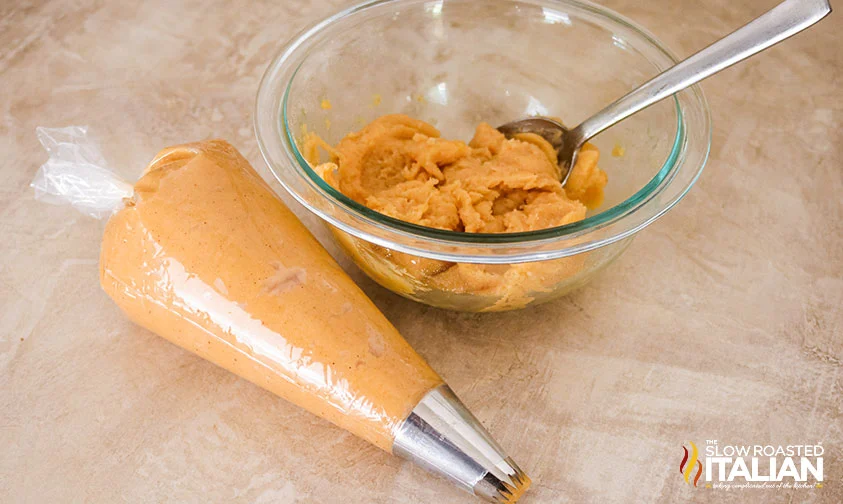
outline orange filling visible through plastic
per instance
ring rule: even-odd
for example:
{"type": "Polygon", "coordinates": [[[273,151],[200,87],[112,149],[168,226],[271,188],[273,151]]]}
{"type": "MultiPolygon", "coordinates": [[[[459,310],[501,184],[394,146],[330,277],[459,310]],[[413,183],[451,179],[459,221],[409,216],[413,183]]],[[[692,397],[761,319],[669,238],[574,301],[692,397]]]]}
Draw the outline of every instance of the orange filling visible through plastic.
{"type": "Polygon", "coordinates": [[[134,198],[108,221],[101,249],[101,286],[132,320],[186,349],[314,413],[391,452],[394,430],[424,395],[443,381],[402,337],[232,146],[219,140],[168,148],[160,153],[136,184],[134,198]]]}

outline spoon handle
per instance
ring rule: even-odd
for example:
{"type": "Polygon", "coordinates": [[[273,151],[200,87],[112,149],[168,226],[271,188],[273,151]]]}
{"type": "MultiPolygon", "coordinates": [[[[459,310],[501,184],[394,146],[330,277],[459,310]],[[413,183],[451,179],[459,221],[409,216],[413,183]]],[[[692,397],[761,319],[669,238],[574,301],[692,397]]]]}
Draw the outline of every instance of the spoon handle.
{"type": "Polygon", "coordinates": [[[827,0],[787,0],[737,30],[668,69],[611,104],[570,131],[582,142],[635,113],[769,47],[811,26],[831,12],[831,8],[827,0]]]}

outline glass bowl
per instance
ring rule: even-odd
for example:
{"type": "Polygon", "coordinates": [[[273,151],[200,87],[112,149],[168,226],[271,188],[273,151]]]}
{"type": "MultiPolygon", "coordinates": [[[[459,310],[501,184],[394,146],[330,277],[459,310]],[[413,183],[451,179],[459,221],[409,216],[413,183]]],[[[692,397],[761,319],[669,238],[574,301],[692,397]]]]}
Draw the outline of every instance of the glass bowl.
{"type": "Polygon", "coordinates": [[[673,55],[645,30],[616,13],[589,2],[566,0],[381,0],[353,7],[323,20],[302,31],[281,49],[262,78],[257,98],[255,124],[260,149],[273,174],[293,197],[324,220],[345,252],[374,280],[399,294],[432,306],[465,311],[489,311],[513,309],[553,299],[585,284],[623,252],[635,234],[677,204],[699,176],[709,153],[711,129],[708,107],[700,89],[696,85],[629,118],[591,140],[602,151],[599,164],[609,177],[604,204],[580,222],[532,232],[497,234],[464,233],[423,227],[382,215],[346,197],[321,179],[304,158],[302,137],[312,131],[331,144],[383,114],[402,113],[431,123],[441,131],[443,138],[469,140],[481,120],[495,125],[532,115],[558,116],[572,126],[677,61],[673,55]]]}

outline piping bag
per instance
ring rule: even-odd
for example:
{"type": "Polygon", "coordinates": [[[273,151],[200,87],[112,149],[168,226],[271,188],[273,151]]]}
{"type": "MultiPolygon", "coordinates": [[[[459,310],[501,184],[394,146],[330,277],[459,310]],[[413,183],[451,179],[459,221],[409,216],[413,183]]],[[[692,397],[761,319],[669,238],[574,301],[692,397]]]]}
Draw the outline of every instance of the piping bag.
{"type": "Polygon", "coordinates": [[[133,186],[112,173],[82,126],[55,129],[37,128],[38,137],[51,156],[32,183],[37,199],[71,205],[92,217],[107,218],[99,264],[101,286],[131,320],[181,347],[256,384],[391,453],[412,461],[489,502],[515,503],[531,482],[431,367],[412,348],[231,144],[219,139],[170,147],[158,153],[133,186]]]}

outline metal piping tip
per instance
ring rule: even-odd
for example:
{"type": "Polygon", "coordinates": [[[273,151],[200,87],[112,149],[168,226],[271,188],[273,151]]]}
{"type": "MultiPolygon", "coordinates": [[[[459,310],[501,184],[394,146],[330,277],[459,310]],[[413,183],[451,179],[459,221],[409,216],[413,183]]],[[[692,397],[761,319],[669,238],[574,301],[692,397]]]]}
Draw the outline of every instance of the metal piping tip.
{"type": "Polygon", "coordinates": [[[502,449],[447,385],[442,385],[427,393],[398,428],[393,447],[393,453],[417,464],[431,472],[446,477],[459,486],[488,502],[506,504],[516,502],[527,489],[531,481],[502,449]]]}

